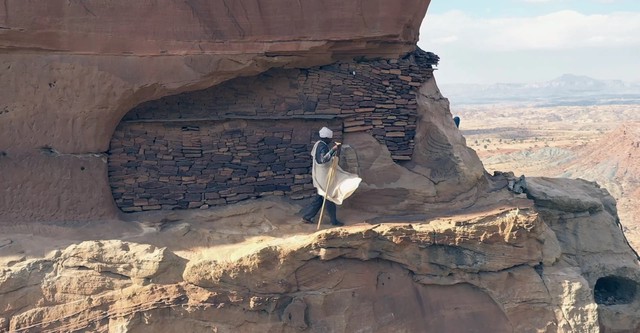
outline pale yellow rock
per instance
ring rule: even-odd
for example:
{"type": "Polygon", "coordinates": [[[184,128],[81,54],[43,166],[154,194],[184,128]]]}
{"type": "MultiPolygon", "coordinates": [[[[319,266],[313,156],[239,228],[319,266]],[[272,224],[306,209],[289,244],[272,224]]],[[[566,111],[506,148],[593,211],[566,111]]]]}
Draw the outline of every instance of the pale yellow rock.
{"type": "MultiPolygon", "coordinates": [[[[584,180],[528,179],[527,199],[506,190],[506,176],[489,176],[452,121],[448,100],[441,95],[434,79],[409,84],[420,88],[416,101],[418,116],[414,155],[402,164],[394,163],[388,150],[367,133],[346,133],[343,139],[354,148],[354,168],[360,171],[364,184],[344,205],[347,226],[316,231],[296,218],[300,205],[285,201],[256,201],[215,209],[200,209],[189,212],[145,212],[129,215],[130,222],[119,221],[108,184],[105,154],[113,131],[124,114],[141,102],[209,87],[239,76],[252,76],[274,67],[308,67],[360,56],[397,57],[415,48],[418,28],[430,1],[408,0],[390,1],[171,1],[111,2],[109,6],[88,2],[55,0],[44,2],[8,0],[0,41],[0,111],[0,182],[4,195],[0,199],[0,332],[300,332],[468,332],[470,328],[480,332],[640,332],[640,267],[617,222],[615,202],[606,191],[584,180]]],[[[227,124],[229,130],[247,125],[241,120],[227,124]]],[[[274,171],[264,171],[259,177],[275,177],[274,171]]]]}

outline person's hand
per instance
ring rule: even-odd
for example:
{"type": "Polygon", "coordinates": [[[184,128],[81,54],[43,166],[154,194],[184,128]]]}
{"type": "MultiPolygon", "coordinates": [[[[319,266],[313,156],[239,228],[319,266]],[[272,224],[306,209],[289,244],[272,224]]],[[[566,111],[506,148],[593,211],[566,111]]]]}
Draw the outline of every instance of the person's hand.
{"type": "Polygon", "coordinates": [[[337,141],[332,149],[335,153],[336,157],[337,155],[338,157],[341,152],[341,143],[338,142],[337,141]]]}

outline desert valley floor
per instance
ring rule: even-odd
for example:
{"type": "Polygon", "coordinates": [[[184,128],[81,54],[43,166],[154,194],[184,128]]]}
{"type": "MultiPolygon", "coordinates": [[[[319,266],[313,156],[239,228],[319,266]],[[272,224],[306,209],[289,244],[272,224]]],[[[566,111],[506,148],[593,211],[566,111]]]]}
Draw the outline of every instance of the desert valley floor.
{"type": "Polygon", "coordinates": [[[460,129],[467,140],[467,145],[477,152],[488,172],[501,171],[513,171],[514,175],[580,178],[596,182],[607,189],[617,200],[618,213],[628,239],[635,249],[640,249],[640,192],[638,188],[640,181],[640,105],[557,106],[547,107],[506,105],[452,105],[451,113],[462,118],[460,129]]]}

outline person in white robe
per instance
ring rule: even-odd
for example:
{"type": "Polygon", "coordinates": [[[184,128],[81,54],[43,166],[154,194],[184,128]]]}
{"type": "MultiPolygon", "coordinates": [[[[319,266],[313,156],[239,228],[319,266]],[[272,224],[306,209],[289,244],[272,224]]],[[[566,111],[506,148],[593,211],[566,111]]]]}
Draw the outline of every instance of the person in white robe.
{"type": "Polygon", "coordinates": [[[309,205],[302,210],[302,218],[304,223],[313,223],[313,219],[321,208],[326,193],[326,209],[332,225],[339,226],[344,224],[337,219],[337,212],[336,205],[341,205],[345,199],[354,193],[362,180],[357,175],[344,171],[336,164],[335,170],[331,170],[331,163],[332,158],[339,158],[341,144],[336,142],[332,143],[333,133],[328,127],[323,127],[319,132],[320,140],[316,142],[311,152],[313,159],[312,174],[313,184],[317,191],[317,194],[309,205]],[[331,183],[327,184],[331,173],[331,183]]]}

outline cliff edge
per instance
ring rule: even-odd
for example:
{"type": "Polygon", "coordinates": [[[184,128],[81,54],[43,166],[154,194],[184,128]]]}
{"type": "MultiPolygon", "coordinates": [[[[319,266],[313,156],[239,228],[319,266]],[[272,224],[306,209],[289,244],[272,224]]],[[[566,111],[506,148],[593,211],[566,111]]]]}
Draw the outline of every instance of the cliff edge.
{"type": "Polygon", "coordinates": [[[0,13],[0,80],[6,83],[0,91],[0,276],[0,331],[17,332],[239,332],[352,332],[636,332],[640,331],[639,259],[624,237],[613,198],[595,183],[571,179],[527,178],[524,194],[513,193],[508,174],[489,175],[454,124],[447,99],[440,94],[433,73],[438,57],[415,48],[418,28],[430,1],[272,1],[267,4],[249,1],[141,1],[131,5],[116,1],[108,5],[74,1],[8,1],[0,13]],[[363,177],[361,187],[338,211],[346,226],[332,229],[300,223],[299,211],[315,193],[309,177],[309,149],[321,124],[329,124],[345,146],[341,165],[363,177]]]}

